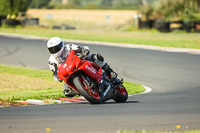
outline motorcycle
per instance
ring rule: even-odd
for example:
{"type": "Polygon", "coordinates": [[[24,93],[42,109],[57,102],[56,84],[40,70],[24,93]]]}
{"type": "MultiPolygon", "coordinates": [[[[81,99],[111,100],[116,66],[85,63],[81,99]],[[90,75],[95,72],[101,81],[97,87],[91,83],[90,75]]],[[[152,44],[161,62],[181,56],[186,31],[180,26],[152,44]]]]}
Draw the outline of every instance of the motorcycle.
{"type": "Polygon", "coordinates": [[[112,99],[118,103],[123,103],[124,101],[125,103],[128,98],[128,94],[126,89],[123,85],[123,81],[117,78],[113,81],[111,81],[110,76],[111,75],[107,75],[103,72],[102,68],[93,62],[86,60],[82,59],[76,55],[74,50],[71,50],[67,58],[64,63],[60,64],[58,64],[58,68],[57,72],[59,79],[63,79],[65,83],[78,93],[78,94],[82,96],[88,101],[93,104],[98,104],[106,101],[112,99]],[[103,86],[100,90],[99,85],[100,81],[103,86]]]}

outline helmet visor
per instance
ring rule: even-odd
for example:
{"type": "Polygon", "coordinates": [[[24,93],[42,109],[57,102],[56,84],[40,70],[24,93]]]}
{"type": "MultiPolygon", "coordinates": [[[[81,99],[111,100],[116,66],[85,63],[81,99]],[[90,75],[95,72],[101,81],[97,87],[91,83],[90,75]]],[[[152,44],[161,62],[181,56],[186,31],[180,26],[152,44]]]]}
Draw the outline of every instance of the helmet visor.
{"type": "Polygon", "coordinates": [[[57,53],[56,54],[52,54],[56,59],[59,64],[63,64],[66,60],[68,56],[68,52],[65,48],[65,47],[57,53]]]}
{"type": "Polygon", "coordinates": [[[48,48],[48,49],[51,54],[54,54],[58,52],[62,49],[63,45],[63,44],[62,40],[58,45],[48,48]]]}

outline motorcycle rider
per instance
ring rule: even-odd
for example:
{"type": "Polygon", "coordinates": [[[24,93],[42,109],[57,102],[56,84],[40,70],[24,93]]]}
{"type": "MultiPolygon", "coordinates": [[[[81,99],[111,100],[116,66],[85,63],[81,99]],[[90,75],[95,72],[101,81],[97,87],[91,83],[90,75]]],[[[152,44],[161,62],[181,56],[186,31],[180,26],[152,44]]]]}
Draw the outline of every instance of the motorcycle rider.
{"type": "MultiPolygon", "coordinates": [[[[58,78],[57,71],[57,65],[60,64],[64,63],[64,62],[66,59],[71,50],[74,50],[77,55],[83,59],[91,61],[95,63],[101,67],[105,72],[105,73],[110,75],[112,80],[116,79],[116,78],[118,74],[112,70],[108,64],[104,61],[104,57],[102,55],[98,54],[94,54],[90,53],[89,48],[88,46],[84,46],[82,47],[78,45],[72,44],[64,44],[61,38],[57,37],[53,37],[48,40],[47,45],[49,51],[51,55],[50,56],[48,61],[50,70],[53,72],[53,77],[55,81],[63,82],[62,81],[62,80],[58,78]]],[[[77,92],[72,89],[66,84],[64,84],[63,91],[63,92],[65,96],[72,97],[78,94],[77,92]]],[[[100,82],[99,84],[100,92],[102,88],[102,84],[100,82]]]]}

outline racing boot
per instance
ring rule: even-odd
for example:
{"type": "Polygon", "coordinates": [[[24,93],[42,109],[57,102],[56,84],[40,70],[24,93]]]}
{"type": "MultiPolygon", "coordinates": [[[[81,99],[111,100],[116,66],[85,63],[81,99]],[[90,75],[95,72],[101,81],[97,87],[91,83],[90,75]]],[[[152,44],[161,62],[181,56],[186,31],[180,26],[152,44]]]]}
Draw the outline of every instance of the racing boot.
{"type": "Polygon", "coordinates": [[[79,95],[79,93],[72,89],[66,84],[64,84],[63,90],[63,94],[67,97],[74,97],[75,95],[79,95]]]}
{"type": "Polygon", "coordinates": [[[106,63],[102,68],[106,73],[107,74],[111,76],[111,81],[113,81],[117,78],[118,74],[112,70],[108,64],[106,63]]]}

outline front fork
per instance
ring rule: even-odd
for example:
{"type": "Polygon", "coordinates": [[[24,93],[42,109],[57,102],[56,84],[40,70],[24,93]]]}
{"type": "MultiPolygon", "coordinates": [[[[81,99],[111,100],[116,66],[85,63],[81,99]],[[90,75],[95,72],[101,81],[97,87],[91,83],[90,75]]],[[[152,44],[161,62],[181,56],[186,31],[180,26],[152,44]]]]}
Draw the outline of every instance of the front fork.
{"type": "Polygon", "coordinates": [[[88,88],[89,89],[91,90],[89,91],[94,91],[92,90],[98,88],[98,90],[103,100],[101,101],[107,101],[105,100],[113,99],[115,97],[116,93],[117,92],[115,88],[117,86],[113,85],[113,83],[107,78],[108,77],[104,75],[102,80],[99,82],[103,82],[98,84],[98,85],[91,81],[91,80],[88,76],[82,75],[81,77],[83,78],[84,82],[83,82],[88,88]],[[103,90],[100,89],[100,85],[99,84],[103,85],[101,86],[103,90]]]}
{"type": "Polygon", "coordinates": [[[91,81],[88,76],[82,75],[81,77],[83,78],[84,82],[83,83],[88,87],[91,89],[94,89],[95,88],[95,84],[92,82],[91,81]]]}
{"type": "Polygon", "coordinates": [[[104,81],[103,79],[104,83],[104,87],[103,96],[103,101],[104,101],[115,98],[115,97],[117,93],[116,88],[115,90],[116,86],[109,80],[111,79],[106,78],[108,77],[104,75],[103,78],[104,76],[104,81]]]}

